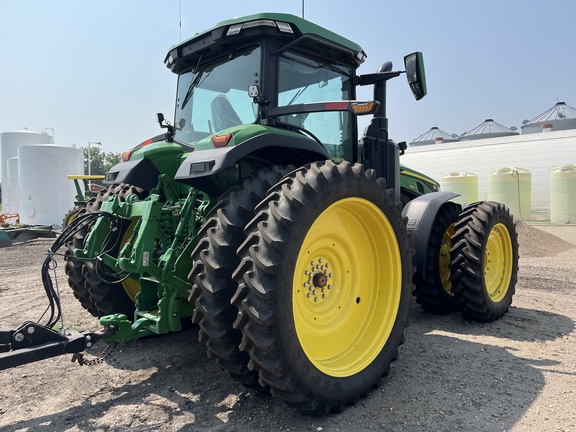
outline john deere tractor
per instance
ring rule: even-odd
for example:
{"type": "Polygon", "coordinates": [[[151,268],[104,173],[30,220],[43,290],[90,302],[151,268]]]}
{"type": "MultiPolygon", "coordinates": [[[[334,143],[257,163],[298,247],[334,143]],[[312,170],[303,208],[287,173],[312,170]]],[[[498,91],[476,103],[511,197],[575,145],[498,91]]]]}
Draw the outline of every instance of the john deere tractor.
{"type": "Polygon", "coordinates": [[[422,55],[419,51],[404,57],[404,70],[396,71],[388,61],[374,73],[356,74],[366,55],[359,45],[310,22],[291,15],[264,13],[225,21],[169,49],[164,64],[178,76],[177,96],[173,123],[158,115],[159,124],[166,132],[122,154],[123,161],[105,175],[108,189],[86,203],[56,243],[67,246],[66,272],[75,296],[90,313],[100,318],[106,343],[181,330],[190,319],[199,326],[199,336],[209,354],[233,379],[253,388],[262,389],[300,409],[322,413],[337,412],[368,393],[389,371],[401,344],[413,293],[424,308],[439,313],[459,309],[469,318],[488,322],[502,317],[512,302],[518,270],[518,248],[514,222],[503,204],[482,201],[464,208],[450,200],[458,195],[439,191],[436,181],[400,165],[399,158],[406,146],[389,140],[386,113],[387,80],[405,74],[416,100],[427,94],[422,55]],[[358,86],[372,86],[373,100],[355,100],[358,86]],[[357,116],[372,115],[367,131],[359,136],[357,116]]]}

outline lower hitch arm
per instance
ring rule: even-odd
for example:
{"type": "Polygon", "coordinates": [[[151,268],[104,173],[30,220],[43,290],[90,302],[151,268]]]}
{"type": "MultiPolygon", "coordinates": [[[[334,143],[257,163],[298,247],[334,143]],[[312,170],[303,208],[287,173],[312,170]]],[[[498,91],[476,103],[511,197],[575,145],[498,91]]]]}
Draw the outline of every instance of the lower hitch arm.
{"type": "Polygon", "coordinates": [[[0,370],[6,369],[66,354],[79,353],[90,347],[99,340],[111,335],[112,331],[88,332],[82,331],[66,330],[63,334],[33,322],[26,322],[16,330],[6,329],[0,329],[0,370]]]}

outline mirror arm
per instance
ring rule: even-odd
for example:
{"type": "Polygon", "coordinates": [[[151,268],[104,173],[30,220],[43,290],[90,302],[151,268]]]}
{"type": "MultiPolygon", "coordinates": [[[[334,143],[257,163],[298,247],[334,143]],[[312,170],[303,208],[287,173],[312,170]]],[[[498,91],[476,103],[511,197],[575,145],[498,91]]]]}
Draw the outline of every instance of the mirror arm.
{"type": "Polygon", "coordinates": [[[359,86],[372,85],[379,82],[386,81],[390,79],[395,78],[406,71],[390,71],[388,72],[373,73],[357,76],[357,83],[359,86]]]}
{"type": "Polygon", "coordinates": [[[173,142],[173,140],[175,132],[175,127],[168,122],[164,117],[163,113],[157,113],[157,120],[161,128],[166,128],[167,130],[166,134],[165,135],[165,140],[168,142],[173,142]]]}

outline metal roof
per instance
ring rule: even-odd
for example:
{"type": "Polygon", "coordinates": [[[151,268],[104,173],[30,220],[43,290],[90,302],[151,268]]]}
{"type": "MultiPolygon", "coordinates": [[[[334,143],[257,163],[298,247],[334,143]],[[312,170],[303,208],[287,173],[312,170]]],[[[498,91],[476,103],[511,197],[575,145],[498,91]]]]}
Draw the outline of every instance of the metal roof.
{"type": "Polygon", "coordinates": [[[538,116],[531,120],[526,124],[545,122],[553,120],[572,119],[576,119],[576,108],[572,107],[568,105],[564,102],[557,102],[554,106],[538,116]]]}
{"type": "Polygon", "coordinates": [[[461,135],[460,138],[462,140],[467,140],[488,138],[492,138],[496,137],[505,136],[517,135],[518,133],[494,121],[493,119],[489,118],[482,123],[471,130],[461,135]]]}
{"type": "Polygon", "coordinates": [[[416,138],[412,141],[410,143],[411,146],[424,145],[439,143],[454,142],[459,140],[459,137],[454,137],[438,128],[439,127],[431,127],[428,131],[416,138]]]}
{"type": "Polygon", "coordinates": [[[576,129],[576,108],[570,106],[563,102],[557,102],[553,107],[529,121],[523,123],[521,128],[523,134],[530,133],[535,133],[547,130],[557,130],[576,129]]]}

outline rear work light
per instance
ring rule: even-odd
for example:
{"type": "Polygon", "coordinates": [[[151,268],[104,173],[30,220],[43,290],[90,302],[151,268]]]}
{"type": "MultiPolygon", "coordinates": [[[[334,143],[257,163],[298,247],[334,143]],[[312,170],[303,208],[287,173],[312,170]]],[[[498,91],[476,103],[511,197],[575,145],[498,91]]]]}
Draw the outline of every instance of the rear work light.
{"type": "Polygon", "coordinates": [[[270,27],[276,27],[280,32],[287,33],[294,33],[292,28],[290,24],[285,22],[276,21],[265,19],[256,20],[232,25],[228,28],[226,35],[231,36],[239,34],[243,29],[265,26],[270,27]]]}

